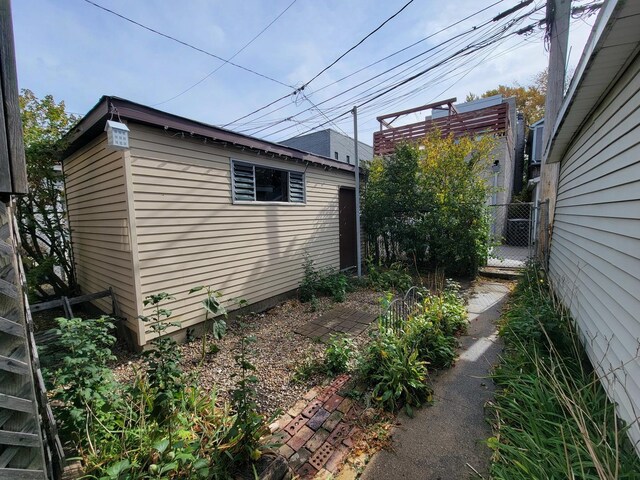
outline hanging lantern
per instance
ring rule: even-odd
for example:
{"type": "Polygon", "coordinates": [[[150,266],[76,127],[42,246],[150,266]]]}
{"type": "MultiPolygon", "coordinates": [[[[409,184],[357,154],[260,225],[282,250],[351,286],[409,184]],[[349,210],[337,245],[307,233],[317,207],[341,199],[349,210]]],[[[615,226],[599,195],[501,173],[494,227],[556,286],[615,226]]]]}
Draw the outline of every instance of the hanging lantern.
{"type": "Polygon", "coordinates": [[[105,131],[107,132],[107,145],[114,149],[120,150],[129,148],[129,128],[123,123],[111,120],[108,120],[105,127],[105,131]]]}

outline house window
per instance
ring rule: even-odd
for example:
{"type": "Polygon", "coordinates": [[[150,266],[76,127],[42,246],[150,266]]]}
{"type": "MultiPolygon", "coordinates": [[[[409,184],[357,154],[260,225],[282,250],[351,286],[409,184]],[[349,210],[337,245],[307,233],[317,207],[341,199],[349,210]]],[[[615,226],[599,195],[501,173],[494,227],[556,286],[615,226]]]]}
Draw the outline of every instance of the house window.
{"type": "Polygon", "coordinates": [[[304,203],[305,199],[304,173],[296,172],[264,166],[235,161],[232,161],[232,194],[234,202],[250,201],[257,202],[271,202],[304,203]]]}
{"type": "Polygon", "coordinates": [[[335,150],[334,155],[335,160],[339,160],[339,155],[337,151],[336,152],[335,150]]]}

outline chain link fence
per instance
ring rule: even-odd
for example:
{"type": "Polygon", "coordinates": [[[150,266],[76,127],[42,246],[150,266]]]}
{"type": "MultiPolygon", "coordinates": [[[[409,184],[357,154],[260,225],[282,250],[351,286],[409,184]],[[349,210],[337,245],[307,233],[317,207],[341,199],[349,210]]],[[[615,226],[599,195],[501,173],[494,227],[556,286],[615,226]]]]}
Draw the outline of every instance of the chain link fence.
{"type": "Polygon", "coordinates": [[[536,216],[538,211],[532,203],[508,203],[489,206],[491,218],[491,246],[486,266],[497,268],[523,268],[534,254],[533,249],[535,237],[536,216]]]}

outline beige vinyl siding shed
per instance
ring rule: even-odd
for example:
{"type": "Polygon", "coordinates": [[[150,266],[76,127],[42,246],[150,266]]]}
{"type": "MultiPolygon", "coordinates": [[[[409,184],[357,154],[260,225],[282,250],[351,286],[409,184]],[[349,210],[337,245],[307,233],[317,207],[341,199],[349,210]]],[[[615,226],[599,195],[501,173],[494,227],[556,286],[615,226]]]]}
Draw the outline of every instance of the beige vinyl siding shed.
{"type": "MultiPolygon", "coordinates": [[[[107,147],[106,133],[95,131],[95,137],[64,160],[72,241],[79,282],[84,291],[94,291],[113,286],[138,346],[143,346],[149,339],[144,326],[138,318],[144,296],[165,291],[177,298],[168,305],[182,330],[199,324],[205,319],[201,303],[204,294],[188,295],[189,288],[199,285],[210,285],[224,294],[224,299],[241,298],[253,306],[296,290],[302,279],[305,254],[314,260],[318,268],[340,266],[339,189],[355,187],[354,166],[192,122],[123,100],[106,96],[98,105],[113,103],[129,128],[129,149],[115,151],[107,147]],[[303,174],[305,199],[301,203],[246,201],[234,200],[232,196],[232,162],[303,174]],[[218,139],[221,132],[236,143],[218,139]]],[[[95,124],[104,128],[102,114],[95,124]]],[[[84,137],[79,131],[77,143],[84,137]]]]}
{"type": "Polygon", "coordinates": [[[640,59],[637,54],[640,43],[640,5],[636,2],[608,2],[597,22],[560,116],[562,123],[555,130],[547,161],[560,161],[560,170],[549,262],[549,272],[556,290],[578,324],[585,347],[610,397],[617,404],[619,416],[630,424],[629,436],[640,452],[640,311],[640,59]]]}

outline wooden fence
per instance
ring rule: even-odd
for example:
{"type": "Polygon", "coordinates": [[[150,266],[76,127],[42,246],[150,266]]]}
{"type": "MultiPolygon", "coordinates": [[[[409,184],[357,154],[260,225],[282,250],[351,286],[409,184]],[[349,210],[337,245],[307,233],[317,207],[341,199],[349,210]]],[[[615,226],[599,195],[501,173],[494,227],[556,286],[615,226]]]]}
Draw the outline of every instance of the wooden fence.
{"type": "Polygon", "coordinates": [[[481,109],[463,113],[453,113],[446,116],[392,128],[388,128],[374,133],[373,147],[375,155],[387,155],[394,152],[396,145],[404,142],[411,143],[418,142],[431,132],[438,130],[444,136],[451,134],[455,136],[489,134],[500,134],[506,132],[508,127],[508,103],[503,103],[481,109]]]}

